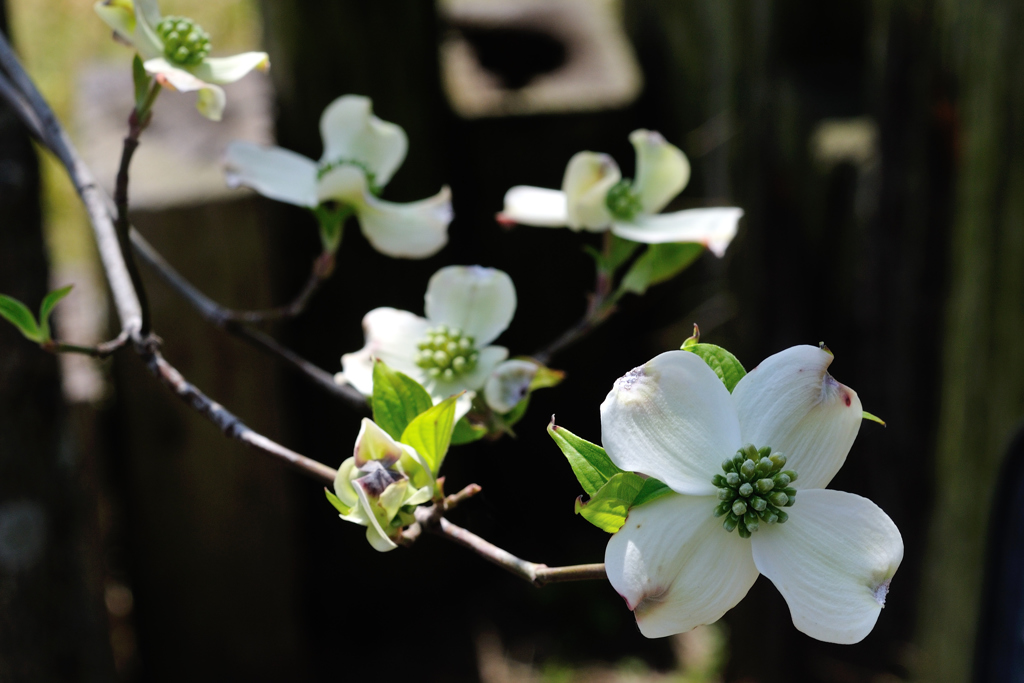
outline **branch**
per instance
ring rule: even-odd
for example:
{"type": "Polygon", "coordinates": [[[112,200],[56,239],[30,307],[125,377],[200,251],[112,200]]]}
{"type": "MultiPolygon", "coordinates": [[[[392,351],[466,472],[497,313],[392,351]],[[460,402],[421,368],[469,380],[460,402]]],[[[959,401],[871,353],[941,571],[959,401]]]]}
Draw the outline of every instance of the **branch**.
{"type": "Polygon", "coordinates": [[[95,345],[85,346],[56,341],[45,342],[39,346],[45,350],[52,353],[73,353],[85,355],[99,359],[104,359],[125,346],[129,340],[129,335],[125,330],[117,338],[95,345]]]}
{"type": "Polygon", "coordinates": [[[164,359],[153,343],[139,349],[140,355],[148,368],[157,378],[190,406],[218,427],[227,437],[238,440],[261,452],[270,455],[283,461],[302,472],[329,484],[333,484],[337,471],[333,468],[293,451],[250,429],[238,418],[219,404],[213,401],[200,390],[185,379],[180,372],[164,359]]]}
{"type": "Polygon", "coordinates": [[[227,320],[250,324],[297,317],[304,311],[310,300],[332,273],[335,265],[335,258],[333,253],[324,250],[314,261],[308,281],[298,295],[287,305],[269,309],[250,311],[236,310],[220,307],[220,314],[227,320]]]}
{"type": "Polygon", "coordinates": [[[429,532],[446,538],[470,550],[496,565],[538,587],[551,583],[577,581],[607,579],[604,564],[591,564],[560,567],[549,567],[544,564],[529,562],[518,557],[438,515],[434,507],[421,507],[416,510],[416,519],[421,528],[429,532]]]}
{"type": "Polygon", "coordinates": [[[78,156],[67,134],[17,59],[5,36],[0,33],[0,66],[8,76],[0,75],[0,95],[11,104],[15,111],[42,143],[55,154],[65,167],[87,211],[122,328],[133,339],[141,339],[142,309],[128,270],[120,251],[117,234],[107,206],[108,199],[100,188],[91,172],[78,156]]]}
{"type": "Polygon", "coordinates": [[[315,384],[349,404],[352,408],[361,412],[367,412],[367,403],[365,397],[349,385],[339,385],[330,374],[284,347],[266,333],[246,327],[233,320],[225,309],[208,297],[186,279],[136,230],[132,228],[130,235],[132,245],[138,254],[166,283],[199,312],[204,319],[214,326],[240,337],[249,343],[283,360],[315,384]]]}

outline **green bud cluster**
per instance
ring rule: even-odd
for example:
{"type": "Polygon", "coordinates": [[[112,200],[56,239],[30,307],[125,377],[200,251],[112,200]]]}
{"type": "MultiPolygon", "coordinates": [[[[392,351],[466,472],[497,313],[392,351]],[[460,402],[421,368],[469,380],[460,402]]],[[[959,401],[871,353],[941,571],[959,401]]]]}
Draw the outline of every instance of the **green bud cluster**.
{"type": "Polygon", "coordinates": [[[155,29],[164,44],[164,53],[168,60],[178,65],[195,66],[202,62],[210,53],[211,43],[208,33],[192,20],[184,17],[169,16],[163,18],[157,25],[155,29]]]}
{"type": "Polygon", "coordinates": [[[317,172],[317,180],[322,179],[326,174],[335,169],[346,165],[358,167],[365,175],[370,192],[375,196],[379,196],[382,192],[382,188],[376,184],[375,174],[365,162],[356,159],[342,158],[337,159],[320,163],[317,172]]]}
{"type": "Polygon", "coordinates": [[[780,508],[790,507],[795,503],[797,491],[789,485],[797,479],[796,471],[782,469],[786,463],[786,456],[780,452],[773,453],[771,447],[756,448],[749,444],[742,448],[730,459],[722,463],[723,474],[715,474],[711,481],[718,489],[719,503],[714,510],[714,517],[726,516],[722,526],[729,532],[737,530],[740,536],[746,538],[758,530],[761,521],[767,524],[784,523],[788,520],[788,514],[780,508]]]}
{"type": "Polygon", "coordinates": [[[634,219],[642,210],[642,205],[639,197],[632,188],[632,181],[628,179],[622,179],[609,190],[605,198],[606,205],[610,212],[615,218],[626,221],[634,219]]]}
{"type": "Polygon", "coordinates": [[[416,364],[421,368],[425,369],[430,377],[450,381],[475,369],[479,356],[473,337],[464,334],[457,328],[449,328],[443,324],[427,330],[427,334],[417,345],[416,364]]]}

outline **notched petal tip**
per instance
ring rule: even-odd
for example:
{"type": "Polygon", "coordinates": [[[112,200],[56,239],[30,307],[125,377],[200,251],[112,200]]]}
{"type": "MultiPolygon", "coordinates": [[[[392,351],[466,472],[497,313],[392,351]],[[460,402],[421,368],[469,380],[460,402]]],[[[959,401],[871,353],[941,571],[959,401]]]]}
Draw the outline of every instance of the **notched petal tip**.
{"type": "Polygon", "coordinates": [[[872,589],[872,593],[874,598],[880,607],[884,608],[891,581],[891,578],[887,578],[872,589]]]}

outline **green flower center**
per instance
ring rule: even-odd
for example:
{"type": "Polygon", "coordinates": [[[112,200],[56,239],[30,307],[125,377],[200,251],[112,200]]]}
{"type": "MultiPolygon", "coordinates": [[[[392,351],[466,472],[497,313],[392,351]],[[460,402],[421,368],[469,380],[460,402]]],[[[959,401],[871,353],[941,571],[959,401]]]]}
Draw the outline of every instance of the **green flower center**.
{"type": "Polygon", "coordinates": [[[163,18],[154,29],[164,44],[164,53],[167,59],[173,63],[186,66],[196,66],[209,56],[211,44],[208,33],[192,20],[184,17],[169,16],[163,18]]]}
{"type": "Polygon", "coordinates": [[[475,369],[479,357],[474,338],[464,334],[457,328],[449,328],[443,324],[427,330],[426,336],[417,344],[416,364],[427,372],[430,377],[451,381],[475,369]]]}
{"type": "Polygon", "coordinates": [[[609,190],[605,198],[606,205],[613,217],[625,221],[631,221],[643,210],[639,196],[632,188],[632,181],[628,179],[622,179],[609,190]]]}
{"type": "Polygon", "coordinates": [[[368,166],[365,162],[356,159],[344,158],[339,158],[331,161],[321,162],[318,168],[317,175],[318,180],[322,179],[326,174],[335,169],[346,165],[356,167],[364,172],[367,182],[368,188],[373,195],[378,196],[381,194],[383,188],[376,184],[375,174],[368,166]]]}
{"type": "Polygon", "coordinates": [[[737,451],[733,458],[722,462],[723,474],[715,474],[711,482],[719,489],[718,496],[720,501],[713,513],[715,517],[725,516],[723,526],[729,533],[737,529],[740,536],[746,538],[758,530],[761,521],[767,524],[784,523],[788,520],[788,514],[780,508],[794,506],[797,491],[789,485],[797,479],[797,473],[791,470],[782,470],[786,462],[785,454],[777,452],[773,453],[771,447],[756,448],[749,444],[737,451]]]}

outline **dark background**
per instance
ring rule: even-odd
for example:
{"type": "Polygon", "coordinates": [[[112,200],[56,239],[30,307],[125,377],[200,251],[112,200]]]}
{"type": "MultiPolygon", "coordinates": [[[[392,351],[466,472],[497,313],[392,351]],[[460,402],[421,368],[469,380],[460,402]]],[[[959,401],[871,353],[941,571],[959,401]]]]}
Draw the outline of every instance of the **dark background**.
{"type": "MultiPolygon", "coordinates": [[[[501,342],[517,354],[538,350],[581,316],[593,274],[582,244],[598,239],[564,230],[500,229],[493,219],[506,189],[516,183],[558,187],[567,158],[583,148],[609,152],[632,175],[631,129],[657,129],[689,154],[695,172],[674,206],[737,205],[747,212],[725,259],[704,255],[686,274],[639,297],[627,297],[610,323],[551,363],[568,373],[563,385],[537,394],[514,439],[459,447],[445,463],[449,491],[475,481],[485,492],[453,514],[453,520],[522,557],[552,565],[600,561],[607,536],[571,513],[579,487],[544,428],[550,418],[591,441],[600,441],[598,406],[616,377],[684,339],[695,321],[707,340],[730,348],[748,368],[787,345],[825,341],[837,357],[832,369],[888,427],[866,423],[833,487],[874,499],[901,528],[907,552],[877,626],[861,644],[847,647],[822,644],[794,631],[784,601],[765,578],[726,619],[730,635],[728,681],[965,681],[970,677],[986,572],[986,542],[997,483],[1007,447],[1024,409],[1024,45],[1024,7],[1012,0],[866,2],[633,0],[625,3],[625,23],[647,83],[638,101],[618,111],[464,120],[451,113],[441,90],[436,46],[449,28],[423,0],[366,3],[329,0],[263,1],[267,48],[273,57],[280,145],[319,157],[319,112],[342,92],[368,94],[379,117],[402,125],[410,137],[410,156],[386,190],[389,200],[414,200],[452,185],[455,213],[449,247],[426,261],[397,261],[375,253],[352,225],[346,231],[335,275],[302,318],[275,331],[299,353],[332,372],[341,354],[361,347],[360,316],[380,304],[420,312],[426,281],[443,264],[478,263],[503,269],[516,281],[520,308],[501,342]],[[809,149],[812,132],[823,119],[867,117],[878,126],[877,154],[867,163],[815,164],[809,149]],[[710,121],[727,121],[728,136],[709,147],[692,134],[710,121]]],[[[259,680],[370,679],[477,680],[476,637],[493,630],[514,659],[582,663],[640,658],[656,669],[673,666],[669,643],[642,638],[619,597],[603,582],[534,588],[461,549],[432,537],[385,555],[371,550],[360,527],[340,523],[318,485],[230,442],[156,386],[128,353],[114,361],[118,397],[88,418],[97,440],[77,439],[84,453],[99,453],[112,530],[106,536],[82,530],[76,558],[102,552],[107,570],[132,589],[134,610],[110,623],[129,629],[136,653],[122,680],[259,680]]],[[[156,281],[149,279],[155,322],[172,363],[253,427],[334,467],[348,456],[361,417],[248,348],[209,329],[156,281]]],[[[136,223],[182,271],[226,304],[256,306],[287,299],[304,281],[318,241],[309,215],[262,199],[135,216],[136,223]]],[[[0,677],[38,656],[39,676],[12,680],[104,680],[111,666],[102,646],[56,631],[45,647],[12,648],[12,635],[50,608],[4,598],[0,628],[0,677]],[[54,669],[48,648],[62,651],[65,663],[54,669]]],[[[95,618],[103,570],[31,579],[92,596],[60,607],[102,635],[103,620],[95,618]]],[[[42,378],[54,372],[6,329],[0,329],[0,387],[43,385],[19,376],[37,361],[42,378]]],[[[0,269],[0,290],[37,301],[44,287],[39,269],[0,269]]],[[[54,501],[55,519],[89,520],[93,482],[85,465],[72,482],[84,501],[76,512],[54,501]]],[[[514,71],[534,48],[508,40],[495,47],[484,31],[473,38],[514,71]]],[[[0,486],[9,498],[15,482],[31,482],[14,448],[3,444],[0,486]]],[[[0,437],[22,430],[48,449],[55,429],[18,418],[0,437]]],[[[29,410],[32,420],[62,425],[56,403],[29,410]]],[[[0,597],[28,590],[17,576],[0,574],[0,597]]],[[[5,158],[25,158],[26,145],[0,141],[5,158]]],[[[33,250],[32,230],[0,232],[33,250]]],[[[2,420],[21,398],[0,392],[2,420]]],[[[40,219],[28,209],[19,220],[29,228],[40,219]]]]}

